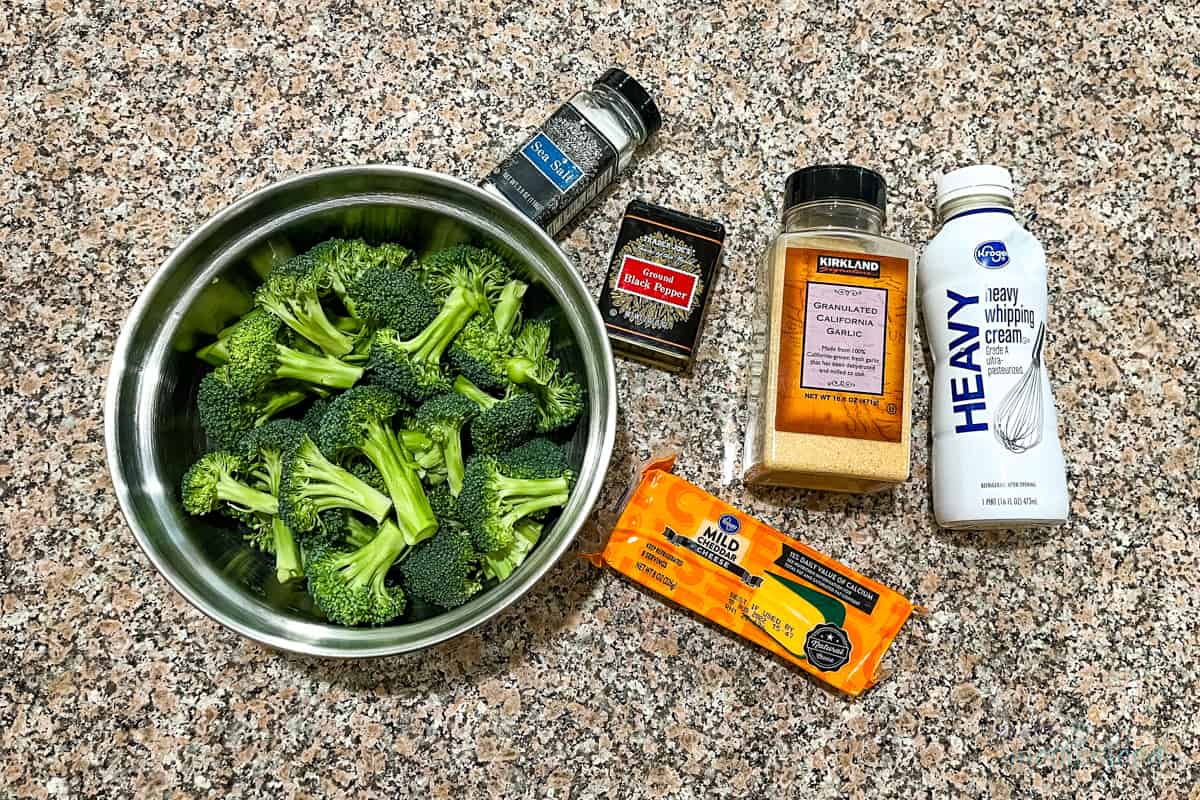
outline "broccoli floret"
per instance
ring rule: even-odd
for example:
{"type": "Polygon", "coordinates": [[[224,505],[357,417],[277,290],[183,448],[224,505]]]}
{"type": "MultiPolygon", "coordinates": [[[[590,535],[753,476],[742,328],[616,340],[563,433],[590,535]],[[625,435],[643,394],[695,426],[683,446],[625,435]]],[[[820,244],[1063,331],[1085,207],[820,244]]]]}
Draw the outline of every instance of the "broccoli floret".
{"type": "Polygon", "coordinates": [[[426,288],[442,302],[437,315],[432,322],[411,338],[404,338],[400,332],[391,328],[382,328],[376,331],[371,345],[369,367],[380,384],[408,399],[418,402],[449,389],[448,382],[442,371],[440,362],[442,354],[475,313],[489,310],[491,300],[498,298],[508,274],[505,265],[495,255],[477,248],[459,247],[436,253],[422,265],[426,288]]]}
{"type": "Polygon", "coordinates": [[[228,361],[227,338],[235,332],[242,323],[248,323],[255,317],[266,313],[261,309],[255,308],[217,333],[217,340],[197,350],[196,354],[198,358],[214,367],[220,366],[228,361]]]}
{"type": "Polygon", "coordinates": [[[218,447],[234,448],[244,433],[263,424],[280,413],[305,401],[308,396],[304,391],[284,385],[272,385],[248,396],[239,390],[226,367],[219,367],[206,375],[201,381],[197,394],[197,406],[200,423],[210,438],[218,447]]]}
{"type": "Polygon", "coordinates": [[[539,413],[536,399],[528,392],[510,389],[502,399],[498,399],[482,391],[461,374],[453,383],[454,391],[472,401],[481,411],[470,424],[470,433],[473,446],[479,453],[496,454],[515,447],[532,435],[536,427],[539,413]]]}
{"type": "Polygon", "coordinates": [[[421,405],[415,413],[413,421],[417,429],[426,435],[440,447],[451,493],[457,496],[461,489],[464,467],[462,445],[462,428],[480,410],[472,401],[457,393],[452,392],[434,396],[421,405]]]}
{"type": "Polygon", "coordinates": [[[557,477],[570,470],[565,450],[561,446],[543,437],[537,437],[498,456],[506,464],[508,474],[520,478],[548,478],[557,477]]]}
{"type": "Polygon", "coordinates": [[[304,413],[300,420],[309,436],[315,441],[319,438],[319,429],[320,423],[328,409],[329,405],[329,400],[325,398],[316,398],[304,413]]]}
{"type": "Polygon", "coordinates": [[[278,504],[275,497],[269,493],[253,488],[243,480],[249,473],[244,459],[234,452],[226,451],[213,451],[203,456],[188,469],[182,480],[182,498],[184,509],[191,515],[201,515],[213,512],[224,506],[236,514],[257,513],[267,515],[278,514],[278,504]]]}
{"type": "Polygon", "coordinates": [[[428,489],[426,493],[430,503],[431,508],[438,519],[440,525],[461,523],[457,508],[457,498],[451,492],[448,484],[443,483],[428,489]]]}
{"type": "Polygon", "coordinates": [[[348,390],[333,400],[320,425],[320,443],[322,450],[339,459],[358,454],[366,456],[380,472],[396,510],[397,522],[408,544],[414,544],[431,535],[438,525],[421,485],[417,462],[411,453],[406,450],[391,425],[392,419],[406,406],[399,397],[377,386],[362,386],[348,390]]]}
{"type": "Polygon", "coordinates": [[[393,329],[401,339],[409,339],[416,336],[434,321],[439,311],[439,305],[425,288],[413,271],[376,266],[364,271],[349,288],[356,315],[375,326],[393,329]]]}
{"type": "MultiPolygon", "coordinates": [[[[256,487],[278,498],[283,474],[283,464],[286,454],[304,430],[302,424],[293,420],[274,420],[247,433],[241,441],[240,451],[248,466],[256,487]]],[[[282,583],[303,576],[301,552],[293,532],[277,514],[268,518],[259,518],[250,524],[252,536],[248,538],[262,550],[275,555],[277,579],[282,583]]]]}
{"type": "Polygon", "coordinates": [[[459,496],[458,510],[469,527],[474,545],[481,554],[490,554],[510,548],[514,544],[515,525],[519,520],[544,510],[564,505],[568,499],[573,477],[569,469],[555,477],[539,478],[513,477],[513,469],[500,459],[488,456],[476,456],[467,464],[462,491],[459,496]]]}
{"type": "Polygon", "coordinates": [[[405,595],[400,586],[389,584],[386,579],[388,571],[407,547],[404,535],[396,524],[389,518],[380,525],[377,534],[367,543],[356,549],[329,550],[316,558],[309,566],[309,590],[316,604],[330,620],[346,625],[382,625],[401,615],[405,608],[405,595]]]}
{"type": "Polygon", "coordinates": [[[507,579],[512,573],[526,558],[538,541],[542,532],[542,524],[529,519],[521,519],[514,526],[513,542],[508,548],[492,553],[486,554],[481,560],[481,570],[485,577],[501,581],[507,579]]]}
{"type": "Polygon", "coordinates": [[[373,488],[347,470],[329,461],[307,434],[300,437],[285,458],[279,501],[280,513],[286,523],[299,535],[313,531],[320,523],[319,514],[329,509],[340,508],[359,512],[377,521],[383,520],[393,506],[387,495],[373,488]]]}
{"type": "Polygon", "coordinates": [[[482,311],[494,303],[498,303],[504,288],[511,278],[511,271],[503,258],[490,250],[468,245],[457,245],[430,254],[420,261],[419,270],[427,287],[436,297],[444,298],[457,289],[462,289],[474,296],[476,309],[482,311]]]}
{"type": "Polygon", "coordinates": [[[330,239],[311,248],[306,254],[324,273],[330,287],[353,317],[358,318],[353,302],[348,296],[348,289],[362,272],[374,265],[379,259],[373,248],[361,239],[348,240],[338,239],[330,239]]]}
{"type": "Polygon", "coordinates": [[[338,329],[327,315],[321,303],[321,297],[330,287],[329,268],[306,254],[283,261],[273,269],[255,295],[256,304],[277,317],[299,334],[320,347],[327,354],[336,357],[346,355],[354,349],[355,337],[338,329]]]}
{"type": "Polygon", "coordinates": [[[572,373],[565,372],[557,372],[543,385],[530,387],[537,400],[539,414],[537,427],[539,432],[544,433],[562,429],[572,424],[578,419],[584,408],[584,392],[572,373]]]}
{"type": "Polygon", "coordinates": [[[572,374],[560,370],[559,361],[549,356],[550,328],[548,323],[534,320],[526,323],[515,338],[513,356],[504,363],[508,380],[532,393],[538,401],[538,431],[544,433],[564,428],[574,422],[583,411],[583,390],[572,374]]]}
{"type": "Polygon", "coordinates": [[[448,382],[441,369],[440,358],[449,343],[475,312],[467,292],[457,288],[447,298],[434,320],[413,338],[405,339],[395,329],[381,328],[375,333],[370,350],[369,367],[378,383],[416,402],[447,390],[448,382]]]}
{"type": "Polygon", "coordinates": [[[515,280],[508,283],[501,292],[500,299],[490,314],[482,313],[473,318],[457,336],[447,354],[447,359],[453,369],[484,389],[502,389],[508,383],[506,362],[515,345],[511,332],[520,316],[521,302],[528,284],[515,280]]]}
{"type": "Polygon", "coordinates": [[[449,525],[440,528],[435,536],[415,547],[401,562],[402,583],[409,593],[423,601],[448,609],[460,606],[483,588],[475,574],[477,558],[468,533],[459,526],[449,525]]]}
{"type": "Polygon", "coordinates": [[[227,339],[228,362],[226,366],[231,381],[246,394],[260,390],[272,381],[289,379],[336,389],[347,389],[361,378],[363,370],[331,356],[309,354],[285,345],[278,340],[283,324],[271,315],[263,314],[244,322],[227,339]]]}

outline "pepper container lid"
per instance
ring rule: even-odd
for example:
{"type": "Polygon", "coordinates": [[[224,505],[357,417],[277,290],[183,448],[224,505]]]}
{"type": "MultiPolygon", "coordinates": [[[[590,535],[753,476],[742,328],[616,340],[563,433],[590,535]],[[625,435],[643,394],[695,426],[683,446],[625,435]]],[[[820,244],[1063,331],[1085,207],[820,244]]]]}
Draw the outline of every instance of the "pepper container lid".
{"type": "Polygon", "coordinates": [[[625,71],[619,68],[609,68],[597,82],[614,90],[630,103],[641,119],[649,137],[661,128],[662,118],[659,109],[649,92],[625,71]]]}

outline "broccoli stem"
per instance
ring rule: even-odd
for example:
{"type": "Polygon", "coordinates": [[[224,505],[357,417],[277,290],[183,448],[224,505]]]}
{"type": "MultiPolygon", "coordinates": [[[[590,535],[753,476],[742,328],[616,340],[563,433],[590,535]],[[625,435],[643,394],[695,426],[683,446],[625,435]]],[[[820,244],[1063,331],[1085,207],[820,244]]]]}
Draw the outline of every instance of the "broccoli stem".
{"type": "Polygon", "coordinates": [[[338,389],[346,389],[355,385],[362,376],[363,370],[333,357],[305,353],[283,345],[276,345],[278,359],[275,374],[279,379],[294,379],[338,389]]]}
{"type": "Polygon", "coordinates": [[[461,491],[465,472],[460,431],[454,430],[449,433],[443,444],[443,455],[447,471],[447,479],[452,496],[457,497],[461,491]]]}
{"type": "Polygon", "coordinates": [[[493,322],[498,333],[505,334],[510,332],[520,312],[524,295],[528,287],[523,281],[513,280],[506,284],[501,291],[500,297],[493,312],[493,322]]]}
{"type": "Polygon", "coordinates": [[[560,493],[531,498],[512,507],[504,516],[504,520],[507,525],[511,526],[521,519],[543,510],[565,505],[569,497],[568,491],[560,493]]]}
{"type": "Polygon", "coordinates": [[[328,319],[318,299],[314,296],[288,302],[278,302],[272,299],[264,300],[264,307],[273,313],[299,334],[315,344],[327,354],[337,357],[350,353],[353,349],[353,338],[340,330],[328,319]]]}
{"type": "Polygon", "coordinates": [[[569,492],[570,486],[566,478],[513,478],[505,476],[499,476],[496,485],[497,495],[504,499],[517,498],[534,498],[549,495],[565,494],[569,492]]]}
{"type": "Polygon", "coordinates": [[[219,499],[248,511],[270,515],[278,515],[278,504],[276,498],[270,494],[247,486],[234,478],[226,474],[222,474],[217,478],[216,491],[219,499]]]}
{"type": "Polygon", "coordinates": [[[414,360],[431,363],[437,363],[449,344],[475,313],[477,304],[463,287],[456,287],[447,296],[440,311],[433,321],[414,338],[401,343],[401,348],[410,354],[414,360]]]}
{"type": "Polygon", "coordinates": [[[532,360],[522,357],[515,357],[507,360],[505,364],[506,373],[509,381],[521,386],[531,386],[537,388],[544,388],[544,382],[537,376],[537,365],[532,360]]]}
{"type": "Polygon", "coordinates": [[[452,385],[454,391],[472,401],[483,410],[488,410],[498,402],[498,400],[485,392],[478,387],[463,375],[459,375],[455,380],[452,385]]]}
{"type": "Polygon", "coordinates": [[[215,367],[223,365],[229,361],[229,353],[226,339],[220,338],[215,341],[203,347],[196,351],[196,356],[201,360],[210,365],[215,367]]]}
{"type": "Polygon", "coordinates": [[[255,427],[259,427],[283,411],[293,407],[305,401],[309,397],[306,393],[298,389],[294,389],[271,395],[259,410],[259,414],[255,421],[255,427]]]}
{"type": "Polygon", "coordinates": [[[352,552],[338,557],[333,563],[334,568],[340,571],[346,586],[352,589],[360,589],[369,585],[382,591],[382,583],[388,570],[406,548],[404,536],[397,524],[389,519],[380,525],[377,535],[365,545],[352,552]]]}
{"type": "Polygon", "coordinates": [[[281,518],[274,516],[271,521],[276,561],[276,576],[279,583],[285,583],[303,576],[303,562],[300,549],[291,531],[281,518]]]}
{"type": "Polygon", "coordinates": [[[361,449],[380,471],[396,512],[397,523],[407,545],[415,544],[431,536],[436,530],[438,524],[421,484],[419,474],[412,464],[411,456],[403,450],[395,433],[383,423],[373,422],[369,427],[361,449]]]}
{"type": "Polygon", "coordinates": [[[305,477],[311,482],[315,482],[321,491],[312,498],[318,512],[340,507],[348,507],[359,509],[377,522],[382,521],[391,509],[392,501],[385,495],[351,473],[330,463],[322,456],[318,459],[310,458],[305,460],[305,477]]]}

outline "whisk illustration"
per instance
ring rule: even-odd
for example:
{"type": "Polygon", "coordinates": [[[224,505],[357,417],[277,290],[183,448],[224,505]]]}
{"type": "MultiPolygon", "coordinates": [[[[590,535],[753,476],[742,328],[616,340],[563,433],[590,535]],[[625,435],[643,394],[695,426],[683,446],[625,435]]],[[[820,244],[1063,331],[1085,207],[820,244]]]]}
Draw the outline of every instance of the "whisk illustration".
{"type": "Polygon", "coordinates": [[[1042,441],[1044,412],[1041,368],[1042,350],[1044,339],[1044,322],[1039,326],[1033,349],[1032,360],[1024,376],[1003,398],[996,413],[994,429],[996,438],[1008,450],[1015,453],[1023,453],[1037,446],[1042,441]]]}

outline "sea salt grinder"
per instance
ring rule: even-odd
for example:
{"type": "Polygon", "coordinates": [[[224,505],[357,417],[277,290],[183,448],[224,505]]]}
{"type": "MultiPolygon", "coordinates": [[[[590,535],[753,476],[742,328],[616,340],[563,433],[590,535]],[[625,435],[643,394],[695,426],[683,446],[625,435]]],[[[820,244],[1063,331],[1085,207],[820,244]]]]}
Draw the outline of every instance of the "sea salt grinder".
{"type": "Polygon", "coordinates": [[[484,189],[501,196],[550,234],[554,236],[629,166],[637,149],[662,126],[662,117],[650,93],[622,69],[610,68],[588,89],[578,92],[548,118],[525,143],[496,167],[483,182],[484,189]]]}

